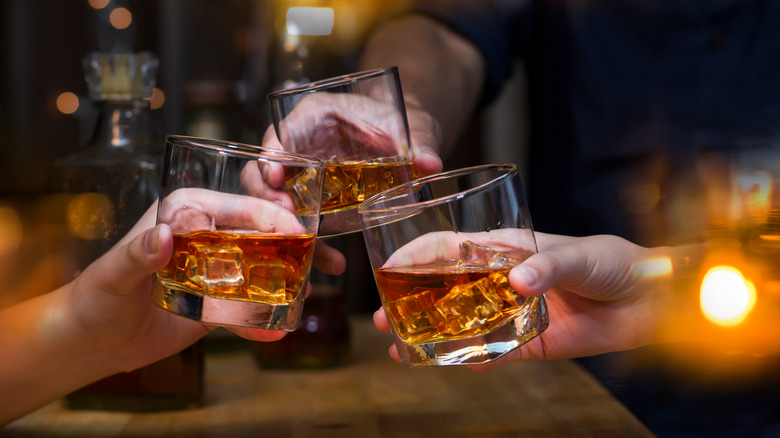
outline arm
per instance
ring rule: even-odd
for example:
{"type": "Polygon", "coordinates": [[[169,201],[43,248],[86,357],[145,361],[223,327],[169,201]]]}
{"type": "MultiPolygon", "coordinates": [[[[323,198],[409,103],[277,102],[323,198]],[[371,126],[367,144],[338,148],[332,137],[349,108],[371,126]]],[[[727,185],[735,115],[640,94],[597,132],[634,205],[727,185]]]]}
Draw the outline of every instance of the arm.
{"type": "Polygon", "coordinates": [[[412,143],[418,153],[418,162],[423,173],[434,173],[440,171],[442,165],[438,155],[445,155],[458,137],[477,106],[481,93],[485,68],[482,57],[474,45],[433,19],[420,15],[410,15],[391,22],[377,29],[366,45],[360,64],[361,70],[395,65],[399,68],[409,121],[412,143]]]}
{"type": "MultiPolygon", "coordinates": [[[[169,225],[154,225],[157,208],[155,203],[131,231],[104,255],[91,264],[75,279],[57,290],[0,310],[0,426],[88,384],[118,372],[134,370],[169,356],[187,347],[214,328],[169,313],[153,304],[150,293],[154,273],[167,264],[173,249],[173,236],[169,225]]],[[[339,274],[345,269],[345,259],[335,249],[317,246],[315,261],[325,272],[339,274]]],[[[284,332],[231,328],[238,335],[257,341],[274,341],[284,336],[284,332]]],[[[268,207],[264,214],[276,214],[268,207]]]]}
{"type": "MultiPolygon", "coordinates": [[[[153,309],[148,294],[152,274],[166,263],[172,248],[170,229],[164,226],[144,231],[125,246],[118,247],[96,262],[75,280],[57,290],[0,311],[0,349],[3,353],[0,369],[0,425],[89,383],[120,371],[135,368],[174,353],[204,335],[209,330],[197,324],[190,324],[173,343],[142,348],[147,339],[142,328],[152,325],[155,317],[164,316],[159,309],[153,309]],[[119,319],[105,319],[112,311],[127,311],[127,317],[119,319]],[[120,345],[136,348],[120,349],[120,345]]],[[[179,322],[169,320],[170,325],[179,322]]]]}

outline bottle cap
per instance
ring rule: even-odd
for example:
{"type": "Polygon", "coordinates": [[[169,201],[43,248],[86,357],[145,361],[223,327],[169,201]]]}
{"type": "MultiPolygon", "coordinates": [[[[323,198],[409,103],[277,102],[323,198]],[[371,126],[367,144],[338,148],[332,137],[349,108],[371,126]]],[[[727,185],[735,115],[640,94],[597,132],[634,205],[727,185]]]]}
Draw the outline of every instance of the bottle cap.
{"type": "Polygon", "coordinates": [[[85,76],[91,100],[131,100],[151,97],[155,84],[158,65],[158,61],[154,55],[148,52],[127,53],[129,52],[105,53],[92,52],[86,55],[83,60],[85,76]]]}

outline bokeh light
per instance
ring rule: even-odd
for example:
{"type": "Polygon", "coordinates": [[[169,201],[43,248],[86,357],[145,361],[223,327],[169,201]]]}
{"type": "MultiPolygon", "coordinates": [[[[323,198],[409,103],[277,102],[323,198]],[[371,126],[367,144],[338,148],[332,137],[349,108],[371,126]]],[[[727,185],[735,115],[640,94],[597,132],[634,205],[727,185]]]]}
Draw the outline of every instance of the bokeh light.
{"type": "Polygon", "coordinates": [[[67,218],[68,228],[72,234],[83,239],[94,240],[106,237],[115,224],[115,214],[112,202],[107,195],[98,193],[82,193],[72,198],[68,204],[67,209],[67,218]]]}
{"type": "Polygon", "coordinates": [[[78,110],[79,106],[79,99],[74,93],[70,92],[63,92],[57,97],[56,104],[57,108],[61,113],[66,114],[72,114],[78,110]]]}
{"type": "Polygon", "coordinates": [[[152,95],[148,99],[150,102],[150,108],[153,110],[161,108],[165,102],[165,96],[164,92],[160,89],[155,86],[152,91],[152,95]]]}
{"type": "Polygon", "coordinates": [[[120,30],[128,28],[132,22],[132,15],[128,9],[124,8],[116,8],[110,13],[109,20],[113,27],[120,30]]]}
{"type": "Polygon", "coordinates": [[[14,253],[20,245],[22,240],[22,223],[18,212],[13,208],[9,206],[0,205],[0,256],[6,256],[14,253]]]}
{"type": "Polygon", "coordinates": [[[110,2],[110,0],[88,0],[89,5],[95,9],[99,10],[105,8],[110,2]]]}
{"type": "Polygon", "coordinates": [[[707,271],[702,281],[700,296],[700,306],[705,317],[712,322],[721,326],[733,326],[741,323],[752,310],[756,302],[756,290],[754,285],[744,277],[740,271],[730,266],[721,265],[714,267],[707,271]]]}

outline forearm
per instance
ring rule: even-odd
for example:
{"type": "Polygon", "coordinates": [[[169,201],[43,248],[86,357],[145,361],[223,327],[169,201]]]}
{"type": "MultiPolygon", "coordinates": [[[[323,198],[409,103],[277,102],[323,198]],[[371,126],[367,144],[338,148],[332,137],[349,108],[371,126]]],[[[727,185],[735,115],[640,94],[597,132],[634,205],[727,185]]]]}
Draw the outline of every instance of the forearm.
{"type": "Polygon", "coordinates": [[[421,15],[411,15],[384,25],[374,33],[366,45],[360,64],[361,69],[385,67],[393,65],[398,66],[407,107],[415,104],[429,113],[438,121],[443,133],[442,156],[452,146],[476,108],[482,89],[485,68],[483,60],[477,49],[469,42],[434,20],[421,15]]]}
{"type": "Polygon", "coordinates": [[[70,284],[58,290],[0,311],[0,350],[2,354],[0,361],[0,424],[4,424],[89,383],[115,372],[99,359],[99,354],[90,346],[89,337],[79,335],[79,329],[73,326],[72,318],[73,310],[69,302],[70,284]]]}

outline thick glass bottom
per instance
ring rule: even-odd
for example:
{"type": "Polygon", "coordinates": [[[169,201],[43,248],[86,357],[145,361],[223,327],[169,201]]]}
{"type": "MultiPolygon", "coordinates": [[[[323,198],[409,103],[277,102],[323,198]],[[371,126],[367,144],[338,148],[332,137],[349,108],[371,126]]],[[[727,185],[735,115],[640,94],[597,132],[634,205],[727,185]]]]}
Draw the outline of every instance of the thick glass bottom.
{"type": "Polygon", "coordinates": [[[159,280],[153,294],[153,300],[157,305],[170,312],[202,323],[229,326],[252,328],[257,329],[294,331],[298,326],[300,319],[303,303],[303,297],[299,297],[288,304],[271,304],[238,300],[221,299],[194,293],[177,287],[173,287],[159,280]]]}
{"type": "Polygon", "coordinates": [[[421,344],[406,344],[394,333],[395,341],[402,363],[408,367],[425,367],[459,365],[476,365],[493,361],[531,340],[543,332],[550,325],[544,296],[526,299],[523,307],[516,317],[504,325],[484,335],[463,339],[421,344]]]}

